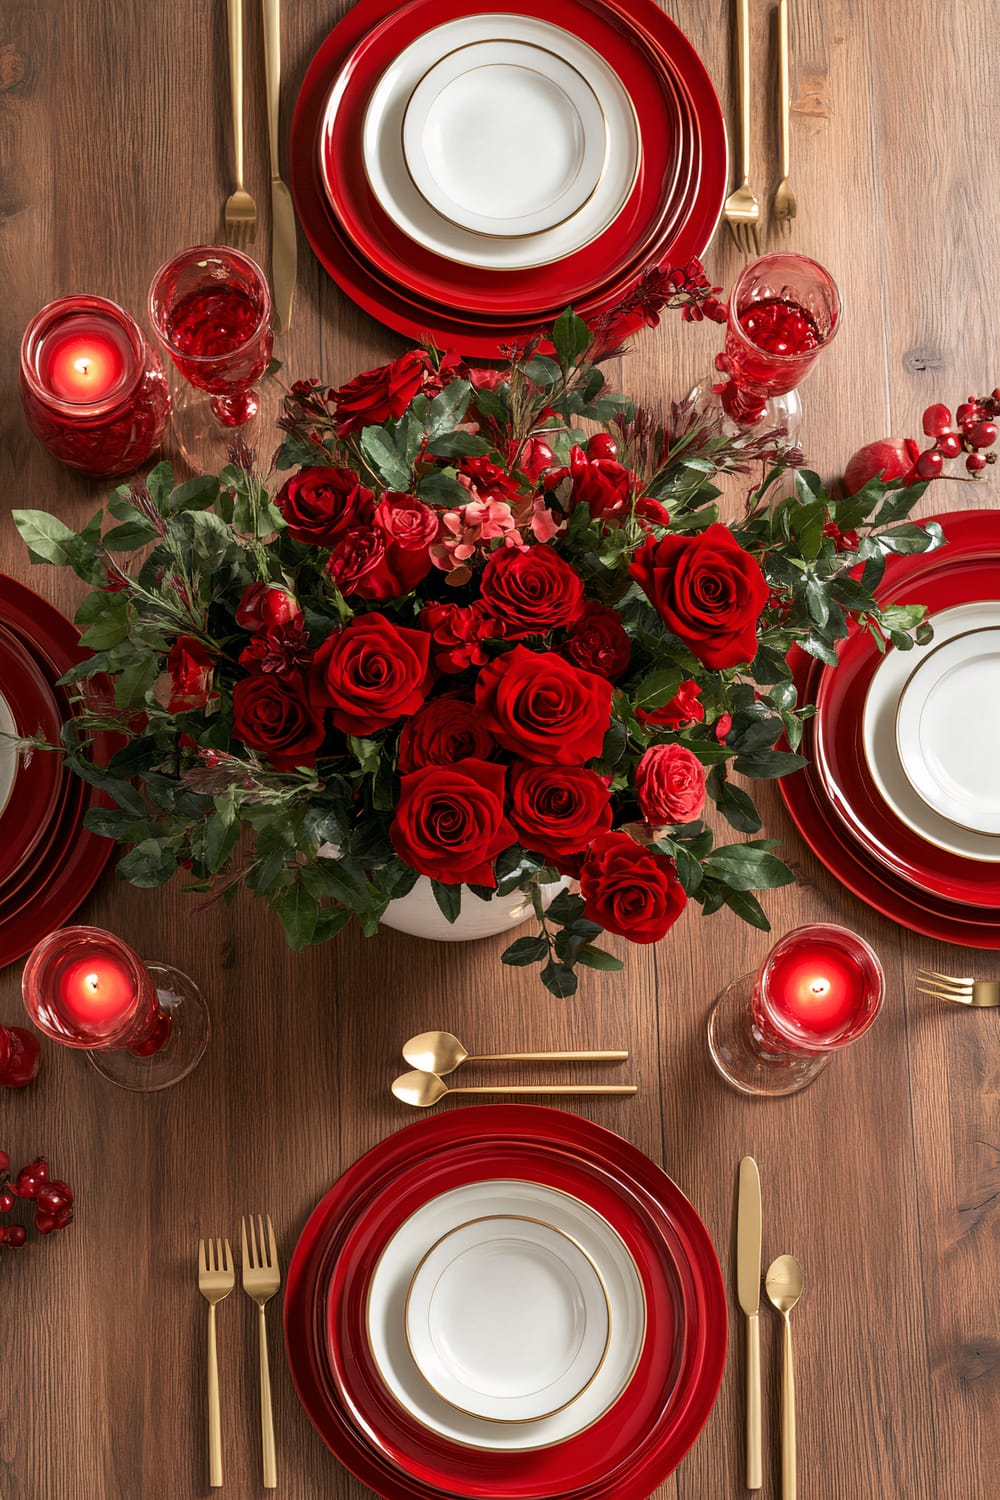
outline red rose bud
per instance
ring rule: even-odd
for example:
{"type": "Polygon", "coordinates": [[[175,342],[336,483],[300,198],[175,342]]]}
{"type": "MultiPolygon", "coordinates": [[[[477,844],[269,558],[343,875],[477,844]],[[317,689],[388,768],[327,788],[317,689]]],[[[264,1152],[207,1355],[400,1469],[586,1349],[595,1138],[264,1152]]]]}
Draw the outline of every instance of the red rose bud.
{"type": "Polygon", "coordinates": [[[378,527],[365,527],[349,531],[334,544],[327,563],[327,570],[332,580],[345,596],[356,596],[379,602],[399,598],[410,592],[431,571],[432,563],[426,551],[405,550],[378,527]]]}
{"type": "Polygon", "coordinates": [[[447,767],[430,766],[403,776],[395,815],[388,833],[398,856],[421,874],[448,884],[496,885],[492,860],[518,840],[514,829],[504,816],[504,767],[471,757],[447,767]]]}
{"type": "Polygon", "coordinates": [[[153,686],[153,695],[157,702],[170,713],[190,712],[205,707],[209,700],[218,696],[212,687],[214,659],[199,641],[189,636],[178,636],[166,657],[166,671],[157,678],[153,686]]]}
{"type": "Polygon", "coordinates": [[[756,654],[758,620],[769,598],[769,590],[758,563],[738,543],[727,526],[715,522],[699,535],[649,538],[636,553],[629,571],[651,602],[664,623],[708,669],[716,671],[750,662],[756,654]]]}
{"type": "Polygon", "coordinates": [[[236,623],[242,628],[254,633],[301,621],[303,612],[294,597],[282,587],[262,582],[250,584],[245,591],[235,612],[236,623]]]}
{"type": "Polygon", "coordinates": [[[306,679],[303,675],[281,676],[272,673],[250,676],[236,683],[233,692],[233,733],[246,745],[264,754],[273,767],[279,770],[292,770],[298,766],[312,766],[325,734],[322,710],[310,701],[306,679]]]}
{"type": "Polygon", "coordinates": [[[634,513],[638,520],[661,526],[669,525],[670,515],[666,507],[659,501],[651,497],[641,497],[635,502],[634,513]]]}
{"type": "Polygon", "coordinates": [[[524,474],[531,484],[536,484],[543,475],[555,466],[555,455],[549,443],[539,436],[532,436],[524,443],[518,459],[518,469],[524,474]]]}
{"type": "Polygon", "coordinates": [[[584,859],[580,876],[580,890],[585,902],[584,916],[604,929],[638,943],[658,942],[673,925],[684,908],[687,898],[671,860],[655,851],[641,848],[625,833],[609,832],[595,840],[584,859]]]}
{"type": "Polygon", "coordinates": [[[654,745],[643,754],[636,771],[635,786],[641,812],[645,820],[654,828],[691,822],[700,816],[706,800],[705,775],[701,763],[690,749],[678,743],[654,745]]]}
{"type": "Polygon", "coordinates": [[[476,686],[476,704],[484,724],[502,746],[525,760],[578,766],[599,755],[611,721],[612,685],[604,678],[578,669],[554,652],[534,652],[518,645],[512,651],[489,663],[480,673],[476,686]]]}
{"type": "Polygon", "coordinates": [[[315,701],[330,708],[333,725],[345,733],[359,737],[369,735],[417,712],[426,698],[429,675],[430,637],[422,631],[399,627],[379,612],[357,616],[325,640],[314,656],[311,678],[315,701]]]}
{"type": "Polygon", "coordinates": [[[406,774],[430,765],[448,765],[467,759],[490,760],[497,748],[492,735],[482,726],[472,702],[453,692],[430,700],[410,719],[405,722],[400,734],[398,752],[398,767],[400,774],[406,774]]]}
{"type": "Polygon", "coordinates": [[[341,387],[330,392],[329,399],[335,407],[338,426],[338,434],[342,437],[371,425],[380,425],[403,414],[434,371],[429,355],[423,350],[411,350],[392,363],[365,372],[341,387]]]}
{"type": "Polygon", "coordinates": [[[654,710],[636,709],[636,718],[645,725],[675,730],[703,722],[705,717],[704,707],[700,701],[701,690],[696,681],[690,679],[683,682],[670,702],[654,710]]]}
{"type": "Polygon", "coordinates": [[[534,545],[523,551],[516,548],[500,548],[490,555],[483,571],[480,588],[481,600],[490,614],[503,623],[505,638],[512,639],[546,634],[554,629],[569,625],[581,615],[584,599],[584,584],[576,570],[548,545],[534,545]]]}
{"type": "Polygon", "coordinates": [[[483,666],[488,659],[482,643],[492,637],[497,624],[489,615],[484,605],[478,600],[467,606],[445,602],[428,604],[420,611],[419,626],[431,634],[434,665],[438,671],[448,674],[459,673],[472,666],[483,666]]]}
{"type": "Polygon", "coordinates": [[[581,669],[599,674],[615,683],[628,668],[631,655],[631,642],[623,626],[618,612],[595,601],[587,601],[579,618],[571,625],[568,636],[561,649],[561,654],[581,669]]]}
{"type": "Polygon", "coordinates": [[[870,480],[880,475],[887,482],[902,478],[909,478],[920,455],[919,447],[913,439],[889,438],[867,444],[857,451],[848,463],[844,479],[847,494],[857,493],[870,480]]]}
{"type": "Polygon", "coordinates": [[[289,536],[304,545],[330,546],[349,529],[371,524],[374,508],[374,496],[350,469],[333,466],[306,466],[290,477],[275,498],[275,504],[284,518],[289,536]]]}
{"type": "Polygon", "coordinates": [[[630,510],[632,492],[638,478],[614,458],[589,458],[582,448],[575,446],[571,450],[568,474],[572,481],[571,501],[574,507],[584,503],[588,505],[591,518],[595,520],[618,520],[630,510]]]}
{"type": "Polygon", "coordinates": [[[732,717],[729,713],[725,713],[720,716],[715,725],[715,735],[717,740],[720,745],[725,745],[732,728],[732,717]]]}
{"type": "Polygon", "coordinates": [[[509,816],[523,845],[565,873],[570,872],[592,841],[611,828],[612,813],[607,782],[590,769],[575,767],[561,767],[515,762],[509,772],[509,816]]]}
{"type": "Polygon", "coordinates": [[[607,433],[596,433],[588,440],[586,452],[589,459],[594,460],[617,460],[617,444],[611,435],[607,433]]]}

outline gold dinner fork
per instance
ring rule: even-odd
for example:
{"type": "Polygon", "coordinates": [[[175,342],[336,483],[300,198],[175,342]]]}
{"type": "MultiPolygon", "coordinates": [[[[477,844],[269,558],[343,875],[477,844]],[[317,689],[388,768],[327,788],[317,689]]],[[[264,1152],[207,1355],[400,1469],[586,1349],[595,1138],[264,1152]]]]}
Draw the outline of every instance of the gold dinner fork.
{"type": "Polygon", "coordinates": [[[235,1282],[234,1266],[229,1240],[199,1240],[199,1290],[209,1303],[208,1322],[208,1415],[210,1470],[210,1486],[221,1487],[223,1483],[220,1406],[216,1333],[216,1305],[232,1292],[235,1282]]]}
{"type": "Polygon", "coordinates": [[[749,0],[737,0],[737,32],[739,63],[739,90],[742,183],[724,202],[724,215],[739,251],[746,257],[759,255],[758,225],[760,216],[760,205],[749,184],[750,159],[750,75],[749,40],[749,0]]]}
{"type": "Polygon", "coordinates": [[[275,1237],[270,1217],[266,1216],[267,1238],[265,1242],[264,1219],[258,1214],[256,1233],[253,1214],[242,1219],[242,1271],[243,1289],[258,1306],[261,1427],[262,1431],[263,1482],[264,1488],[275,1488],[277,1482],[276,1461],[265,1313],[265,1304],[276,1294],[280,1285],[280,1274],[275,1237]]]}
{"type": "Polygon", "coordinates": [[[918,992],[931,997],[976,1008],[1000,1007],[1000,981],[977,981],[969,977],[952,977],[930,969],[917,968],[916,975],[918,992]]]}
{"type": "Polygon", "coordinates": [[[253,199],[244,187],[243,92],[243,51],[242,0],[228,0],[230,76],[235,157],[236,190],[230,195],[225,204],[225,226],[227,243],[235,249],[244,249],[255,239],[256,223],[256,207],[253,199]]]}
{"type": "Polygon", "coordinates": [[[779,0],[779,86],[781,153],[781,179],[776,190],[773,203],[774,216],[784,233],[791,235],[792,223],[797,214],[797,200],[789,184],[790,170],[790,81],[788,7],[789,0],[779,0]]]}

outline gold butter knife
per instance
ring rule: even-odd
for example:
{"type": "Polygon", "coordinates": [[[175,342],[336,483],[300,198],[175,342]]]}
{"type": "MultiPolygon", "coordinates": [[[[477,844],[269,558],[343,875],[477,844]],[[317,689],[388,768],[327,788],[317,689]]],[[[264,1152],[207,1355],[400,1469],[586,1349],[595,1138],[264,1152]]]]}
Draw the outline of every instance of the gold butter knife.
{"type": "Polygon", "coordinates": [[[263,0],[264,49],[268,131],[271,173],[272,237],[272,280],[276,332],[285,333],[289,327],[295,288],[297,251],[295,214],[289,189],[279,175],[279,152],[280,36],[280,0],[263,0]]]}
{"type": "Polygon", "coordinates": [[[759,1318],[761,1274],[761,1242],[762,1214],[759,1169],[753,1157],[745,1156],[740,1163],[737,1232],[737,1283],[739,1304],[747,1320],[746,1359],[746,1487],[752,1491],[762,1487],[762,1419],[759,1318]]]}

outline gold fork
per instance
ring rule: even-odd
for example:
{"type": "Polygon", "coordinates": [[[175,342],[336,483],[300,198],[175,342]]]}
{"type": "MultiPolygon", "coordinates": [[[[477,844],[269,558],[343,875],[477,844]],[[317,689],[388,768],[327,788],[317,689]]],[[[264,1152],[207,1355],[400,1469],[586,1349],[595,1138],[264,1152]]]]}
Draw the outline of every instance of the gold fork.
{"type": "Polygon", "coordinates": [[[216,1333],[216,1305],[232,1292],[235,1282],[234,1266],[229,1240],[199,1240],[199,1290],[209,1303],[208,1322],[208,1415],[210,1470],[210,1486],[221,1487],[223,1483],[220,1406],[216,1333]]]}
{"type": "Polygon", "coordinates": [[[977,981],[970,977],[952,977],[930,969],[917,968],[915,976],[918,982],[918,992],[931,997],[976,1008],[987,1008],[1000,1006],[1000,981],[977,981]]]}
{"type": "Polygon", "coordinates": [[[256,228],[256,207],[253,199],[244,187],[243,96],[243,65],[242,0],[228,0],[230,75],[235,158],[236,189],[227,200],[225,206],[225,226],[227,243],[237,249],[243,249],[254,240],[256,228]]]}
{"type": "Polygon", "coordinates": [[[737,34],[739,61],[739,92],[742,184],[726,199],[723,212],[738,250],[746,257],[759,255],[758,225],[761,205],[749,186],[750,158],[750,69],[749,46],[749,0],[737,0],[737,34]]]}
{"type": "Polygon", "coordinates": [[[789,54],[788,0],[779,0],[779,87],[780,109],[781,159],[782,176],[775,193],[773,204],[774,216],[784,233],[791,235],[792,223],[797,214],[797,203],[795,195],[789,184],[790,168],[790,77],[789,54]]]}
{"type": "Polygon", "coordinates": [[[242,1271],[243,1289],[258,1306],[261,1423],[262,1431],[263,1481],[264,1488],[275,1488],[277,1481],[275,1448],[265,1313],[265,1305],[280,1288],[280,1274],[275,1237],[270,1216],[266,1216],[267,1238],[265,1243],[264,1219],[258,1214],[256,1233],[253,1214],[242,1219],[242,1271]]]}

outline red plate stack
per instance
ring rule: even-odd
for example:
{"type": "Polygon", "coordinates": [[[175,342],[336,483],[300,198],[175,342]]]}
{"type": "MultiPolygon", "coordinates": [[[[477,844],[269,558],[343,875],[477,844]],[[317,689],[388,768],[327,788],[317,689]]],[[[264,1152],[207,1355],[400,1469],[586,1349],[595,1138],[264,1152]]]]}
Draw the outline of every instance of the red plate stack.
{"type": "MultiPolygon", "coordinates": [[[[13,739],[41,737],[47,744],[59,745],[62,725],[74,712],[69,695],[77,690],[58,686],[59,679],[83,657],[76,628],[44,600],[13,579],[0,574],[0,894],[0,967],[27,953],[42,936],[66,922],[95,884],[113,849],[113,842],[88,832],[83,825],[87,808],[105,804],[94,790],[65,769],[59,753],[37,749],[19,756],[13,739]]],[[[109,750],[108,737],[98,736],[97,755],[109,750]]],[[[95,679],[94,691],[101,691],[102,679],[95,679]]]]}
{"type": "MultiPolygon", "coordinates": [[[[872,685],[884,659],[867,631],[855,628],[838,649],[839,666],[830,670],[797,649],[791,659],[801,701],[817,703],[817,715],[807,725],[802,748],[811,765],[778,783],[787,806],[806,842],[837,878],[865,902],[903,926],[947,942],[971,947],[1000,949],[1000,839],[993,859],[967,858],[923,837],[903,820],[885,798],[866,754],[866,710],[872,685]]],[[[944,531],[947,545],[929,553],[891,558],[877,596],[881,604],[925,604],[931,624],[953,611],[1000,604],[1000,514],[988,511],[968,511],[936,517],[944,531]]],[[[970,704],[969,733],[975,733],[975,706],[970,704]]]]}
{"type": "Polygon", "coordinates": [[[386,1500],[439,1500],[443,1496],[544,1500],[558,1496],[594,1500],[637,1500],[650,1494],[672,1471],[697,1436],[715,1402],[725,1358],[728,1316],[719,1265],[705,1227],[679,1189],[654,1163],[620,1137],[572,1114],[529,1106],[485,1106],[447,1112],[402,1130],[359,1159],[323,1198],[306,1225],[289,1268],[284,1309],[287,1354],[296,1389],[315,1427],[341,1462],[386,1500]],[[399,1245],[418,1267],[434,1232],[422,1227],[444,1202],[463,1199],[478,1205],[530,1194],[559,1198],[576,1216],[587,1216],[613,1238],[642,1291],[643,1333],[618,1397],[559,1441],[500,1439],[487,1448],[447,1435],[432,1423],[418,1419],[382,1376],[376,1320],[393,1317],[391,1299],[378,1311],[381,1269],[399,1245]]]}
{"type": "MultiPolygon", "coordinates": [[[[471,355],[496,356],[499,348],[547,327],[569,302],[590,320],[614,306],[649,265],[680,264],[703,253],[714,233],[725,193],[728,153],[719,103],[701,61],[677,27],[649,0],[407,0],[359,0],[324,42],[306,74],[293,119],[290,156],[292,189],[301,224],[321,264],[357,304],[399,332],[471,355]],[[512,79],[511,111],[545,103],[524,80],[540,77],[546,64],[531,68],[530,57],[554,54],[563,70],[576,77],[580,98],[596,100],[608,131],[607,154],[595,188],[576,211],[544,232],[493,237],[449,217],[418,188],[399,142],[401,127],[427,79],[449,63],[453,89],[462,89],[461,67],[451,62],[468,50],[471,83],[444,122],[463,122],[461,99],[475,112],[475,87],[512,79]],[[625,131],[613,132],[613,101],[626,102],[625,131]],[[607,215],[598,213],[598,192],[611,197],[607,215]],[[522,52],[530,61],[520,72],[511,61],[522,52]],[[634,144],[634,168],[623,166],[634,144]],[[627,173],[615,192],[615,172],[627,173]]],[[[476,176],[474,148],[465,159],[435,124],[432,102],[425,128],[429,148],[441,151],[440,174],[476,176]]],[[[517,212],[519,188],[514,184],[482,198],[489,213],[517,212]]],[[[527,184],[523,206],[536,207],[527,184]]]]}

